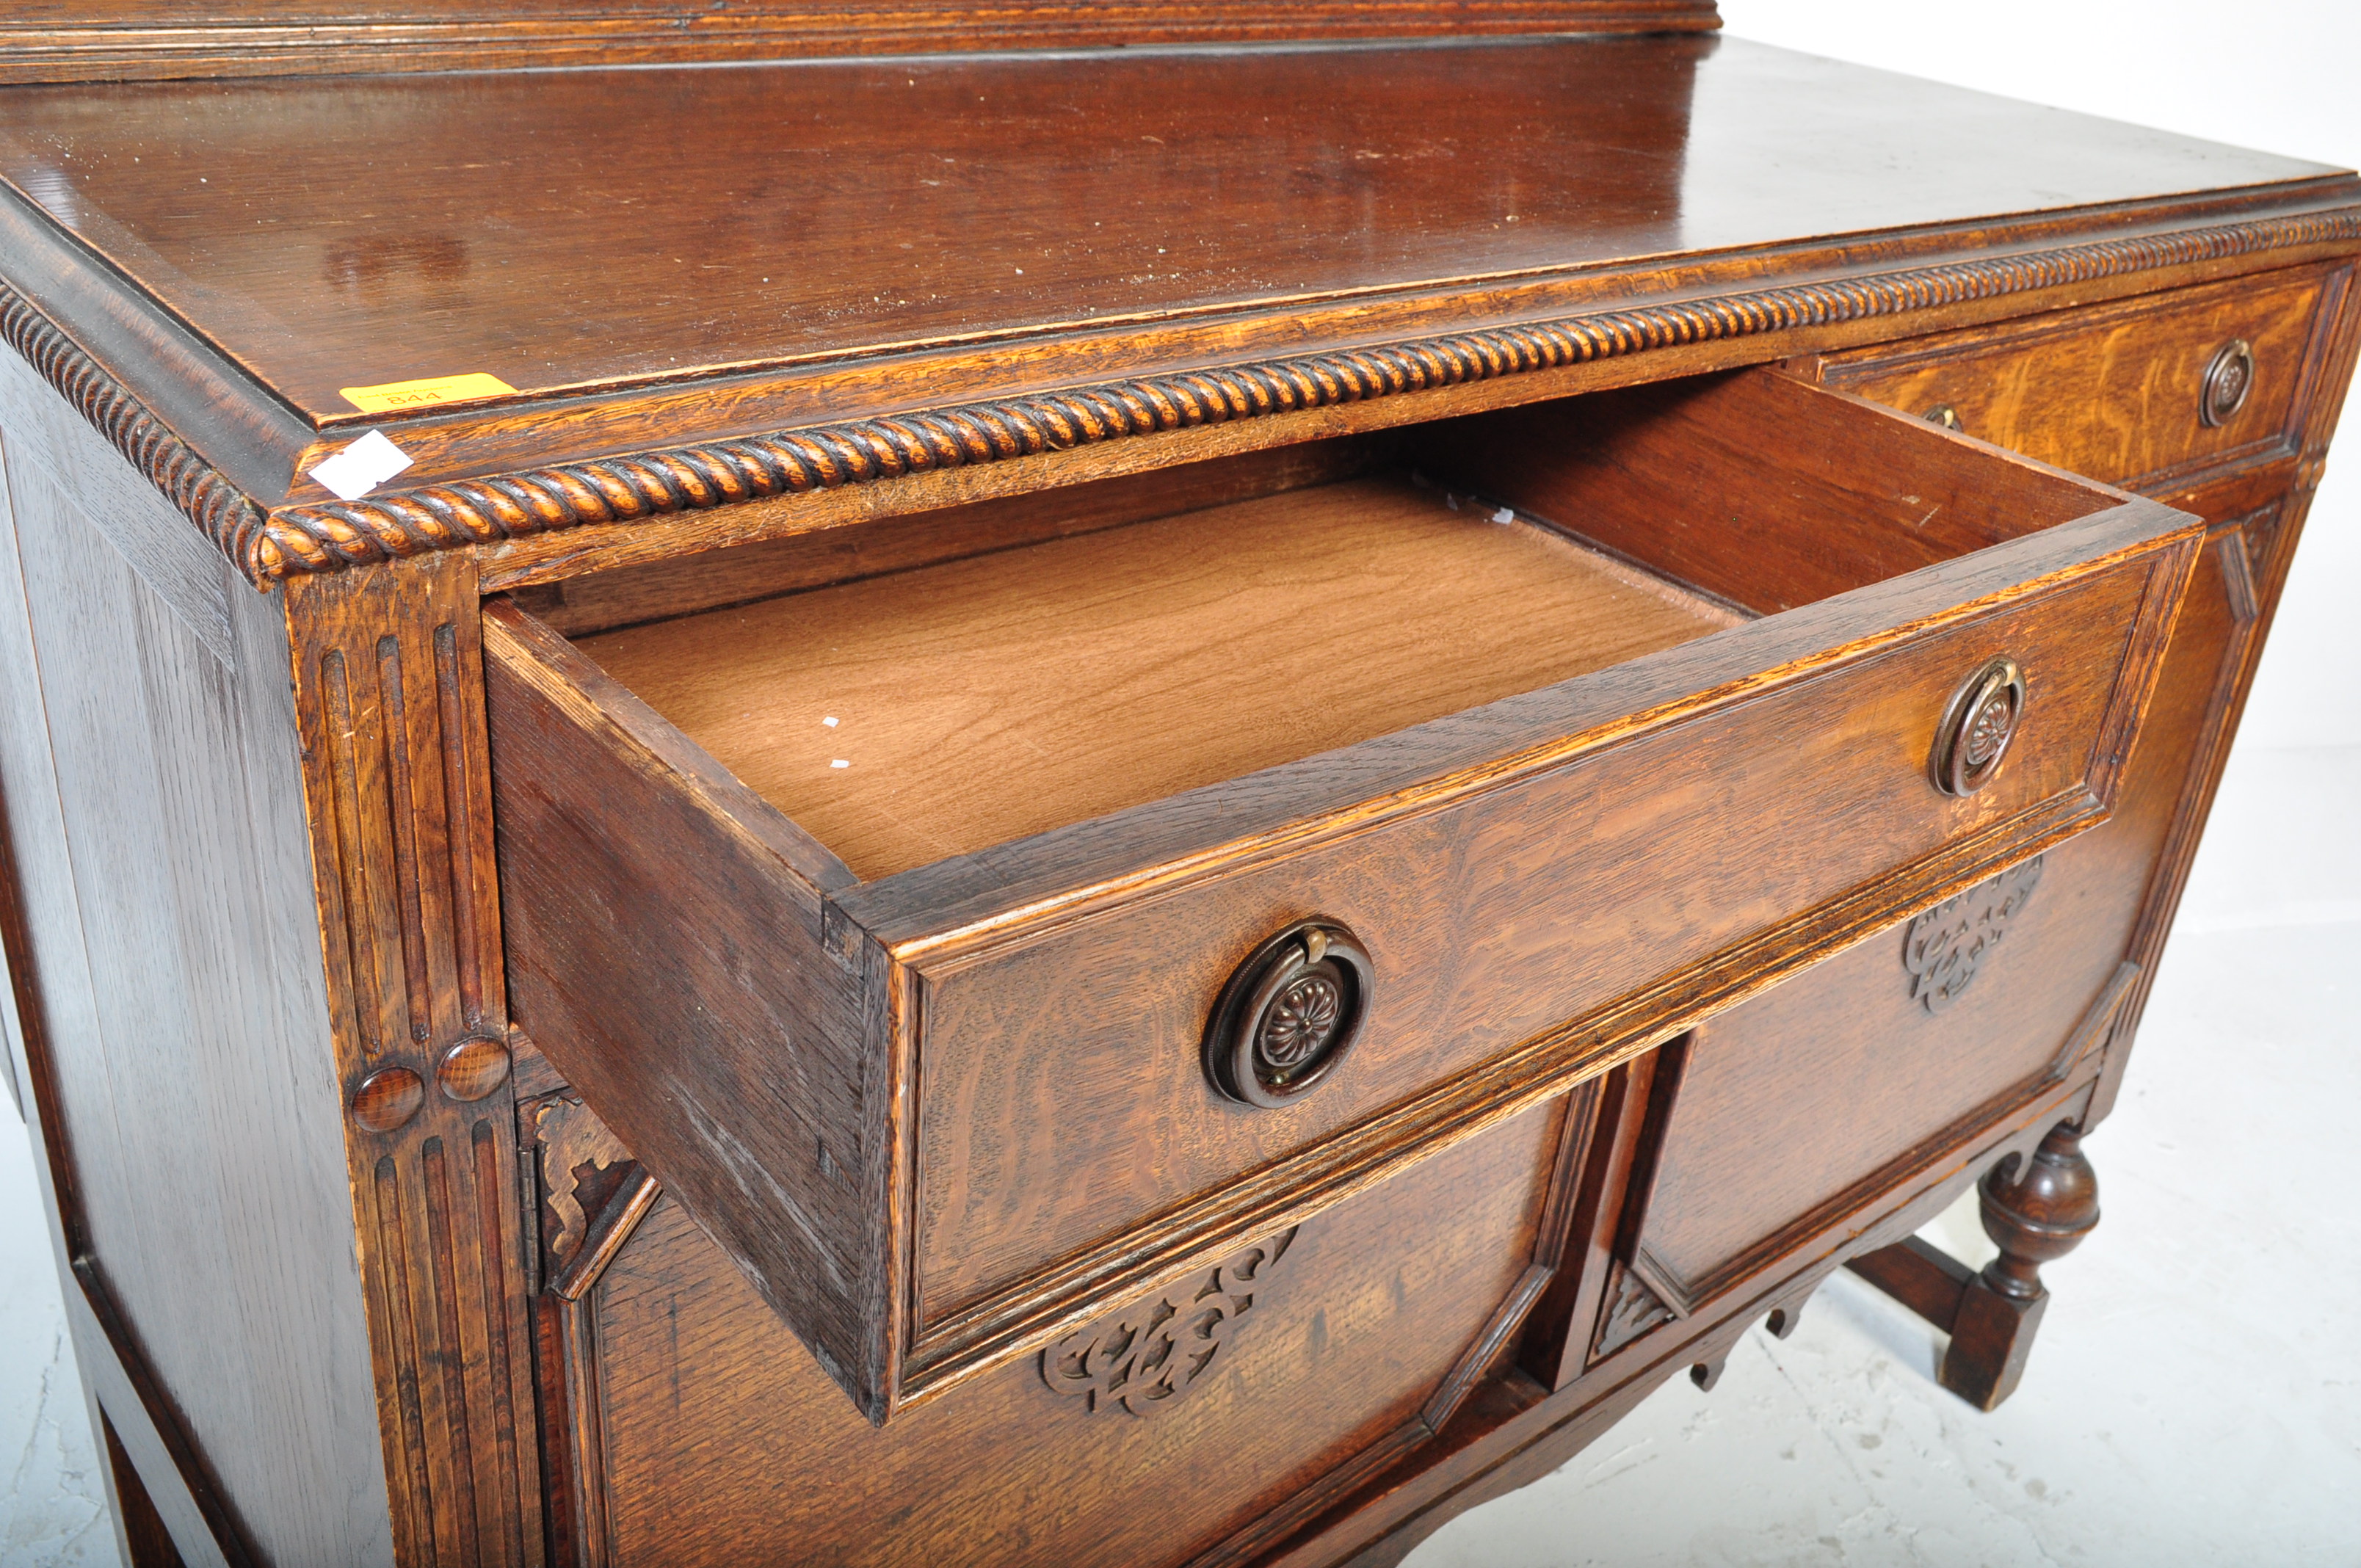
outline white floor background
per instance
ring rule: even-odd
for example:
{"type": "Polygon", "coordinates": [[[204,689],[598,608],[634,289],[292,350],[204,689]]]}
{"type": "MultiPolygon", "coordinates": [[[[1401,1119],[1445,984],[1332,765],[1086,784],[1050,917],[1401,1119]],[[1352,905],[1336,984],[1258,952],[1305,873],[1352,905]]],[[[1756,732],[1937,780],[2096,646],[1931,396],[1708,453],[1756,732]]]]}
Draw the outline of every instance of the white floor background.
{"type": "MultiPolygon", "coordinates": [[[[1825,1288],[1790,1342],[1750,1335],[1711,1396],[1677,1379],[1557,1475],[1454,1521],[1411,1557],[1412,1568],[1667,1568],[1725,1564],[1977,1565],[2361,1565],[2361,651],[2350,607],[2361,600],[2361,460],[2353,435],[2321,497],[2145,1025],[2122,1103],[2087,1146],[2101,1177],[2104,1222],[2085,1247],[2048,1272],[2057,1292],[2024,1387],[1998,1414],[1981,1417],[1930,1383],[1938,1342],[1923,1325],[1847,1276],[1825,1288]]],[[[1735,34],[2350,166],[2361,162],[2360,9],[2342,0],[2251,0],[2242,5],[1991,0],[1971,11],[1869,0],[1723,0],[1735,34]]],[[[24,1139],[0,1110],[0,1566],[112,1563],[116,1555],[24,1139]]],[[[1985,1256],[1971,1212],[1955,1211],[1934,1229],[1954,1251],[1985,1256]]]]}

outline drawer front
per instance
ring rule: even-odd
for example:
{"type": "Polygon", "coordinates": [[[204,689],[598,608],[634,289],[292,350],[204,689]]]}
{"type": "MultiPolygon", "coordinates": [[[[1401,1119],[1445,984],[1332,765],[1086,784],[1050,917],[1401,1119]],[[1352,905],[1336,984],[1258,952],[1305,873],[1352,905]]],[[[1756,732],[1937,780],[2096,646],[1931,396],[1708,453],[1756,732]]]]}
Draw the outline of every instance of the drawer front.
{"type": "MultiPolygon", "coordinates": [[[[1401,1137],[1378,1113],[1436,1097],[1471,1112],[1489,1088],[1470,1070],[1636,993],[1710,1006],[1719,987],[1759,981],[1766,966],[1749,945],[1807,949],[1849,934],[1839,905],[1908,906],[1906,886],[1932,891],[2098,819],[2160,628],[2143,608],[2159,590],[2158,560],[2145,556],[2056,592],[1985,615],[1862,662],[1737,702],[1478,796],[1263,860],[983,955],[921,968],[917,1268],[922,1335],[1000,1294],[1036,1288],[1049,1266],[1205,1193],[1237,1205],[1246,1172],[1284,1193],[1307,1176],[1271,1163],[1299,1149],[1401,1137]],[[1279,1109],[1242,1106],[1209,1091],[1199,1048],[1210,1009],[1233,969],[1270,932],[1317,916],[1357,933],[1374,963],[1376,993],[1360,1037],[1323,1083],[1279,1109]],[[2026,722],[1999,778],[1963,800],[1930,786],[1927,761],[1948,702],[1969,673],[2003,652],[2026,671],[2026,722]]],[[[1433,1103],[1424,1117],[1439,1127],[1452,1113],[1433,1103]]]]}
{"type": "Polygon", "coordinates": [[[1821,364],[1823,382],[1913,414],[1939,418],[1970,434],[2065,468],[2130,488],[2153,488],[2227,464],[2293,454],[2305,401],[2300,394],[2310,366],[2327,279],[2324,269],[2307,267],[2169,292],[2113,306],[2076,311],[1828,356],[1821,364]],[[2243,343],[2251,373],[2230,411],[2236,349],[2243,343]]]}
{"type": "Polygon", "coordinates": [[[1124,1399],[1116,1336],[1086,1329],[881,1431],[862,1420],[731,1265],[674,1203],[660,1201],[580,1301],[558,1310],[574,1390],[555,1389],[544,1420],[575,1434],[571,1518],[594,1563],[995,1565],[1189,1563],[1371,1446],[1418,1441],[1420,1410],[1474,1345],[1532,1260],[1562,1106],[1541,1106],[1409,1174],[1301,1223],[1281,1253],[1205,1298],[1199,1275],[1113,1318],[1156,1322],[1155,1301],[1183,1300],[1189,1322],[1216,1302],[1224,1319],[1189,1344],[1213,1346],[1211,1361],[1172,1398],[1124,1399]]]}

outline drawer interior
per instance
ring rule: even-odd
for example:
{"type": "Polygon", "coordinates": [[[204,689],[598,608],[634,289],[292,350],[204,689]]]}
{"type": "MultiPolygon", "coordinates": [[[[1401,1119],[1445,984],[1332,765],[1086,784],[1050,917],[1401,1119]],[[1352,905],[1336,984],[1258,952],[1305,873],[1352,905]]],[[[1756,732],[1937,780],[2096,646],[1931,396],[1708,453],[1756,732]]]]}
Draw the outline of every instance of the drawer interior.
{"type": "Polygon", "coordinates": [[[582,641],[588,654],[868,881],[1353,743],[1697,638],[1738,620],[1730,609],[1539,524],[1395,473],[1339,479],[1202,510],[609,631],[582,641]]]}
{"type": "MultiPolygon", "coordinates": [[[[660,611],[731,592],[728,560],[708,562],[699,579],[576,596],[577,646],[867,882],[1334,750],[1620,663],[2088,511],[2090,491],[2064,476],[2007,487],[1997,512],[1989,471],[1961,472],[1955,491],[1918,439],[1904,462],[1855,461],[1859,422],[1839,444],[1762,428],[1764,377],[1713,377],[1455,421],[1380,443],[1329,444],[1310,458],[1253,457],[1097,488],[1101,499],[1044,499],[1033,519],[1002,505],[942,514],[896,549],[825,553],[801,543],[793,565],[752,563],[786,590],[712,608],[660,611]]],[[[1806,393],[1795,408],[1806,420],[1837,400],[1806,393]]]]}

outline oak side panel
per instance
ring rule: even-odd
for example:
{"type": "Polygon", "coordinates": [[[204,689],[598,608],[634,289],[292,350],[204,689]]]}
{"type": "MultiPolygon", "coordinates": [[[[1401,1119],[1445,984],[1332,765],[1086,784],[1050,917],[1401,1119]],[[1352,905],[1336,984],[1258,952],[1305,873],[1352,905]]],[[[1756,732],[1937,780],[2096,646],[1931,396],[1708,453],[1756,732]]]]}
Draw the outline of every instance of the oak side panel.
{"type": "Polygon", "coordinates": [[[0,424],[13,528],[0,596],[7,608],[5,791],[60,1124],[49,1130],[70,1164],[67,1241],[122,1312],[123,1349],[154,1376],[189,1451],[229,1504],[226,1543],[203,1541],[172,1499],[190,1487],[149,1479],[192,1562],[250,1554],[282,1561],[390,1562],[352,1219],[343,1194],[341,1119],[321,979],[280,606],[237,584],[220,565],[208,589],[164,598],[116,543],[176,536],[188,526],[159,496],[105,478],[122,462],[12,355],[0,356],[0,424]],[[193,624],[189,610],[210,602],[226,620],[193,624]],[[83,490],[104,498],[104,514],[85,510],[83,490]]]}

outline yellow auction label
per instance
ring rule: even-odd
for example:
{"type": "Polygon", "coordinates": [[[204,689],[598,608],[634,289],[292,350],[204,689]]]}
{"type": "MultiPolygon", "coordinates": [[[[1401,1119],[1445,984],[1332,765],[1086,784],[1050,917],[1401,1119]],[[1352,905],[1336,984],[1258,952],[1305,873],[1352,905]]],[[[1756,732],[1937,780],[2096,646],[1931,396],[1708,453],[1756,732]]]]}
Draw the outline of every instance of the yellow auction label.
{"type": "Polygon", "coordinates": [[[512,393],[516,390],[498,378],[484,372],[409,380],[375,386],[340,389],[340,395],[364,412],[393,412],[440,404],[464,401],[512,393]]]}

